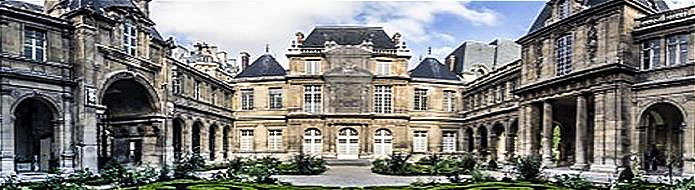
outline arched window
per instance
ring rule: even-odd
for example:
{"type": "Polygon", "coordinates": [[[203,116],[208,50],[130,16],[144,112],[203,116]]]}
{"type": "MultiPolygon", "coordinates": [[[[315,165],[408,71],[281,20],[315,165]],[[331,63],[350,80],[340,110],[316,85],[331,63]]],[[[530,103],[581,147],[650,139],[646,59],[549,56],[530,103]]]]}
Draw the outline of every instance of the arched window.
{"type": "Polygon", "coordinates": [[[305,130],[304,137],[303,150],[305,154],[316,155],[320,155],[322,151],[322,135],[320,130],[313,128],[305,130]]]}
{"type": "Polygon", "coordinates": [[[390,155],[392,152],[392,134],[390,130],[386,129],[380,129],[375,132],[374,137],[374,154],[377,155],[390,155]]]}

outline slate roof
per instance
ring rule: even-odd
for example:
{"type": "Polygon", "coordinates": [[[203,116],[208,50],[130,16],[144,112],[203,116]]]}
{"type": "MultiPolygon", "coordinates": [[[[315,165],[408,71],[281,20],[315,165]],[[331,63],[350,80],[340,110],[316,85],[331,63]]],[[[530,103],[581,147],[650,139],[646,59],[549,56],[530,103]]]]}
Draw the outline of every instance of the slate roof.
{"type": "MultiPolygon", "coordinates": [[[[552,9],[550,5],[546,4],[539,14],[538,16],[529,29],[528,33],[532,33],[539,30],[544,27],[545,23],[552,15],[552,9]]],[[[668,5],[662,0],[654,0],[654,4],[650,3],[651,0],[633,0],[634,2],[639,3],[646,6],[651,8],[658,12],[669,10],[668,5]]],[[[583,4],[589,8],[594,7],[612,0],[583,0],[583,4]]]]}
{"type": "Polygon", "coordinates": [[[410,71],[410,76],[414,78],[427,78],[431,79],[452,80],[459,80],[456,74],[450,71],[447,65],[441,63],[435,58],[428,57],[421,61],[418,66],[414,69],[410,71]]]}
{"type": "Polygon", "coordinates": [[[340,26],[336,27],[316,27],[305,39],[301,47],[323,47],[326,40],[331,40],[340,45],[358,45],[365,41],[371,40],[375,48],[382,49],[395,49],[396,45],[381,27],[371,27],[349,26],[340,26]]]}
{"type": "Polygon", "coordinates": [[[17,8],[31,11],[36,12],[43,12],[43,6],[25,2],[12,0],[0,0],[0,5],[2,5],[17,8]]]}
{"type": "Polygon", "coordinates": [[[235,78],[255,77],[272,76],[282,76],[286,75],[286,71],[275,59],[275,58],[268,54],[266,54],[261,56],[257,59],[250,65],[241,72],[235,78]]]}

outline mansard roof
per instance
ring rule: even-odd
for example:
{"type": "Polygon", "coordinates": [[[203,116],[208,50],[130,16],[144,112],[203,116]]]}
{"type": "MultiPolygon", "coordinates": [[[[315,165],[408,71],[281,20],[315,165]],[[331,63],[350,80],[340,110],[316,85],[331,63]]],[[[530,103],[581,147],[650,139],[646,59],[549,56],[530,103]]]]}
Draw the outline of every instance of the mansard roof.
{"type": "Polygon", "coordinates": [[[452,80],[459,80],[458,76],[454,73],[450,71],[447,65],[441,63],[436,59],[431,57],[427,57],[419,63],[419,65],[414,69],[410,71],[410,76],[414,78],[427,78],[431,79],[452,80]]]}
{"type": "Polygon", "coordinates": [[[257,59],[250,65],[246,68],[239,74],[235,78],[253,77],[274,76],[282,76],[286,75],[285,69],[278,63],[274,57],[269,54],[266,54],[261,56],[257,59]]]}
{"type": "Polygon", "coordinates": [[[316,27],[303,42],[302,47],[323,47],[325,42],[328,40],[336,42],[339,45],[358,45],[363,43],[363,41],[371,41],[376,49],[395,49],[396,45],[381,27],[371,27],[349,26],[338,26],[336,27],[316,27]]]}
{"type": "MultiPolygon", "coordinates": [[[[531,26],[528,32],[529,34],[539,30],[545,26],[546,21],[552,17],[552,8],[550,4],[546,4],[541,11],[536,19],[531,26]]],[[[634,2],[645,6],[654,10],[658,12],[664,11],[669,9],[668,5],[662,0],[631,0],[634,2]]],[[[595,7],[604,3],[610,2],[612,0],[583,0],[582,3],[585,7],[590,8],[595,7]]]]}

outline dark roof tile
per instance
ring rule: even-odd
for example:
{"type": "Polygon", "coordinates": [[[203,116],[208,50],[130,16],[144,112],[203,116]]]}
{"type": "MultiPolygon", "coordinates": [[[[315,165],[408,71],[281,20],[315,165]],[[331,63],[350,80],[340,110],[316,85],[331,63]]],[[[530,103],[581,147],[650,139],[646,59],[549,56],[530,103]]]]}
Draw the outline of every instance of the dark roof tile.
{"type": "Polygon", "coordinates": [[[261,56],[234,78],[256,77],[271,76],[282,76],[286,75],[286,71],[275,59],[275,58],[268,54],[261,56]]]}
{"type": "Polygon", "coordinates": [[[421,61],[418,66],[414,69],[410,71],[410,76],[414,78],[427,78],[431,79],[452,80],[460,80],[457,75],[449,70],[448,66],[441,63],[435,58],[428,57],[421,61]]]}
{"type": "Polygon", "coordinates": [[[345,26],[341,27],[316,27],[307,37],[304,41],[301,47],[323,47],[326,40],[331,40],[340,45],[357,45],[362,44],[363,41],[369,41],[371,40],[375,48],[382,49],[395,49],[396,45],[381,27],[348,27],[345,26]]]}

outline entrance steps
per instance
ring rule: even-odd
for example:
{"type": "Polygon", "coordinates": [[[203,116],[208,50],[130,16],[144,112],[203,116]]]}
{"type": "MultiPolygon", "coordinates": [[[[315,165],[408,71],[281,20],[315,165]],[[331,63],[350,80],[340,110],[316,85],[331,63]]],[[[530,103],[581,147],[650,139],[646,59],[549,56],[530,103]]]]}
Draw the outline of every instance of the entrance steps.
{"type": "Polygon", "coordinates": [[[326,165],[331,166],[369,166],[371,165],[371,161],[366,159],[323,159],[326,161],[326,165]]]}

